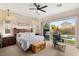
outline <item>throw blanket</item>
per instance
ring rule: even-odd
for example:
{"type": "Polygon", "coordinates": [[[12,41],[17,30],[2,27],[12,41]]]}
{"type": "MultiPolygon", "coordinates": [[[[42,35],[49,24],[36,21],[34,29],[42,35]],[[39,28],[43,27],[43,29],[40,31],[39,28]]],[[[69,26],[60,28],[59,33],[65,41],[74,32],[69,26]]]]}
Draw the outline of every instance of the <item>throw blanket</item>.
{"type": "Polygon", "coordinates": [[[16,37],[17,42],[18,42],[21,44],[21,48],[25,51],[29,48],[31,44],[35,42],[44,41],[44,37],[43,36],[35,35],[32,33],[18,33],[16,37]]]}

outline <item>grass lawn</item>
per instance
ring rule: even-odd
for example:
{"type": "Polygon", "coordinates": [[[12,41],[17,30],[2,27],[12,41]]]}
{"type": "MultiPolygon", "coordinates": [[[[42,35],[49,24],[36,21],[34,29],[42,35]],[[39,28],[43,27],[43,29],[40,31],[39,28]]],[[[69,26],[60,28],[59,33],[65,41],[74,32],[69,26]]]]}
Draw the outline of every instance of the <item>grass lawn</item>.
{"type": "Polygon", "coordinates": [[[75,44],[75,40],[66,40],[66,43],[71,44],[75,45],[73,44],[75,44]]]}

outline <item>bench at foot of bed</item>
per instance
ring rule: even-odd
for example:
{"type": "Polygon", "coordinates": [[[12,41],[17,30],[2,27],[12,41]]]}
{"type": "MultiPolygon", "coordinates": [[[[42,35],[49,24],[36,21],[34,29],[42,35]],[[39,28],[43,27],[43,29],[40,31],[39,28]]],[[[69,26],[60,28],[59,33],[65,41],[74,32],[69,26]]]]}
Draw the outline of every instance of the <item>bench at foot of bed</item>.
{"type": "Polygon", "coordinates": [[[42,42],[36,42],[32,44],[32,51],[35,53],[39,51],[40,51],[46,47],[46,42],[44,41],[40,41],[42,42]]]}

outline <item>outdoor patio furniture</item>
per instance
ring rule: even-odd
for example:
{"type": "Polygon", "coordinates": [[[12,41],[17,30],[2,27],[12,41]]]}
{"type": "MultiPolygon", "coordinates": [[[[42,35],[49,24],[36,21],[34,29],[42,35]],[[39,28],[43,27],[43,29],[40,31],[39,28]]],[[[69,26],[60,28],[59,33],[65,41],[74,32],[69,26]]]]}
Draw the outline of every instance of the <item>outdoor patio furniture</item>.
{"type": "Polygon", "coordinates": [[[63,50],[64,52],[66,48],[66,44],[61,42],[58,42],[57,44],[59,49],[63,50]]]}

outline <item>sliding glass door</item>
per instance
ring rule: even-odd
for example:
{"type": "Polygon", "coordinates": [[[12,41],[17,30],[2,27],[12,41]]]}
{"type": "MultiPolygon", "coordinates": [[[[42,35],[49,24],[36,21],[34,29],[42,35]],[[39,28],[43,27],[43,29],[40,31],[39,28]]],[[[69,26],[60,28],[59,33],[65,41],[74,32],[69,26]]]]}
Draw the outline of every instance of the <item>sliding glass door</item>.
{"type": "MultiPolygon", "coordinates": [[[[61,19],[53,21],[50,22],[50,31],[55,30],[59,30],[61,32],[61,36],[65,38],[65,42],[70,45],[75,45],[76,41],[75,35],[76,27],[76,17],[67,17],[69,18],[61,19]]],[[[51,33],[50,35],[52,36],[51,33]]],[[[51,37],[51,39],[52,39],[52,38],[51,37]]]]}

